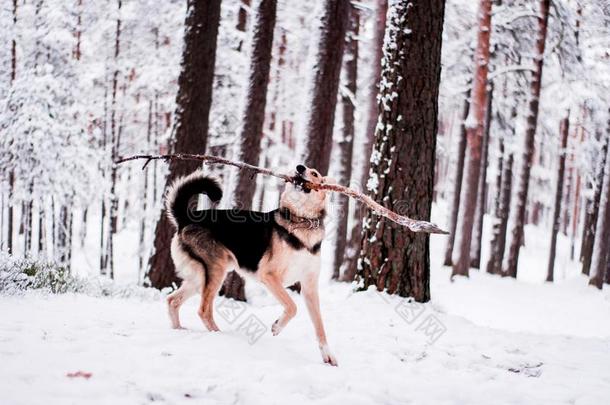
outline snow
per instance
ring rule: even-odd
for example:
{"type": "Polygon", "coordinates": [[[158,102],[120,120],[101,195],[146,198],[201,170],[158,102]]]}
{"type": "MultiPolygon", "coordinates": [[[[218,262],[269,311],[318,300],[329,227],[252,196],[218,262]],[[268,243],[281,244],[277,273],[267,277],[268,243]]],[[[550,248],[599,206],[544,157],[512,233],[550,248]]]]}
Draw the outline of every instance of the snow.
{"type": "Polygon", "coordinates": [[[255,291],[249,304],[238,304],[237,311],[227,312],[226,300],[216,298],[216,318],[223,333],[206,332],[196,314],[197,299],[190,299],[181,310],[185,330],[170,330],[163,299],[93,297],[80,294],[48,295],[31,291],[22,296],[0,296],[0,386],[5,404],[64,403],[219,403],[251,404],[296,403],[333,404],[343,402],[358,404],[457,403],[508,403],[601,404],[610,396],[610,294],[586,287],[586,279],[577,277],[555,284],[534,284],[471,272],[471,278],[448,282],[450,269],[435,265],[432,275],[433,301],[424,305],[373,291],[353,293],[351,285],[322,282],[321,290],[322,309],[331,348],[340,361],[338,369],[322,364],[313,331],[301,298],[292,292],[300,312],[278,337],[271,336],[270,326],[282,310],[270,295],[255,291]],[[259,322],[264,333],[253,338],[242,331],[245,320],[259,322]],[[80,371],[93,373],[90,379],[65,376],[80,371]]]}

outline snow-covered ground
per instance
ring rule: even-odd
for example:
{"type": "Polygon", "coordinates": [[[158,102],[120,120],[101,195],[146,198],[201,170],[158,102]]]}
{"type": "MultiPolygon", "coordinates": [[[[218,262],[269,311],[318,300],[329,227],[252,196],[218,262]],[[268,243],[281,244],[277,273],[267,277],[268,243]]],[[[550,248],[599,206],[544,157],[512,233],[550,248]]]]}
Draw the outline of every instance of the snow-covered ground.
{"type": "MultiPolygon", "coordinates": [[[[98,403],[103,404],[174,403],[237,404],[338,404],[475,404],[606,404],[610,395],[610,292],[589,288],[576,263],[569,259],[569,240],[559,239],[557,280],[554,284],[543,283],[546,268],[547,236],[544,230],[528,227],[519,280],[505,279],[472,271],[470,279],[449,280],[450,269],[441,267],[444,238],[432,237],[432,302],[423,305],[372,291],[354,294],[350,285],[321,282],[322,308],[331,347],[339,362],[338,369],[321,362],[312,327],[300,297],[294,294],[300,312],[278,337],[271,336],[270,327],[282,309],[263,289],[248,285],[249,304],[237,304],[217,298],[216,318],[222,333],[206,332],[196,314],[197,299],[192,299],[182,308],[184,330],[170,330],[164,300],[143,294],[130,298],[93,297],[79,294],[51,295],[29,292],[22,296],[0,296],[0,404],[98,403]],[[91,373],[90,378],[67,376],[78,371],[91,373]]],[[[125,231],[119,237],[121,272],[117,274],[120,282],[131,283],[137,280],[136,256],[128,253],[135,235],[125,231]]],[[[82,274],[87,274],[87,248],[75,253],[82,274]]]]}
{"type": "MultiPolygon", "coordinates": [[[[281,334],[273,338],[268,328],[282,309],[270,298],[258,295],[253,303],[232,311],[237,318],[231,324],[217,313],[222,333],[205,332],[196,314],[196,299],[187,303],[182,313],[187,330],[169,330],[164,304],[161,300],[98,298],[72,294],[52,296],[29,293],[24,297],[0,297],[0,387],[3,404],[106,403],[218,403],[261,404],[342,403],[366,404],[439,403],[445,404],[494,403],[604,404],[610,396],[610,303],[607,296],[569,283],[560,287],[511,283],[482,275],[451,285],[445,282],[435,282],[436,297],[432,303],[422,306],[371,291],[353,294],[348,285],[327,285],[323,287],[323,310],[331,345],[341,365],[337,368],[322,364],[306,312],[302,310],[281,334]],[[241,325],[252,315],[268,329],[262,336],[247,334],[241,325]],[[78,371],[91,372],[91,378],[69,378],[65,374],[78,371]]],[[[218,312],[226,309],[221,300],[218,312]]]]}

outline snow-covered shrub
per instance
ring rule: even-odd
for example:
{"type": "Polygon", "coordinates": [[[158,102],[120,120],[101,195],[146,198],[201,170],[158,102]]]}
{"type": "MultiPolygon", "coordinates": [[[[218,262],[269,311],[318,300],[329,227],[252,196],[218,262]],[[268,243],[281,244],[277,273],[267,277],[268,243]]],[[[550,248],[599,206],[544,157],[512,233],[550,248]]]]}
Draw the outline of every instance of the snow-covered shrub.
{"type": "Polygon", "coordinates": [[[111,297],[128,298],[132,297],[144,299],[157,299],[163,294],[157,290],[130,284],[122,285],[103,277],[80,277],[73,275],[66,268],[55,263],[33,258],[19,258],[0,251],[0,295],[17,295],[29,290],[39,290],[50,294],[79,293],[96,297],[111,297]]]}
{"type": "Polygon", "coordinates": [[[47,291],[54,294],[77,290],[78,281],[65,268],[52,263],[30,258],[18,258],[4,253],[0,253],[0,293],[3,294],[13,295],[27,290],[36,289],[47,291]]]}

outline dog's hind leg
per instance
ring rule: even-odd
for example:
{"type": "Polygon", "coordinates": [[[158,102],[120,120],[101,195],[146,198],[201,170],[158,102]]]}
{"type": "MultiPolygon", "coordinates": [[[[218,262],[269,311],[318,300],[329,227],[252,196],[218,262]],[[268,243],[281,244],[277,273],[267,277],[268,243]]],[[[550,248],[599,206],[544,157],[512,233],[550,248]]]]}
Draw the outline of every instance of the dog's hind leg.
{"type": "MultiPolygon", "coordinates": [[[[177,290],[170,294],[167,298],[168,310],[172,328],[177,329],[182,329],[182,327],[179,318],[179,310],[182,304],[189,298],[196,294],[199,289],[201,284],[203,284],[203,280],[199,283],[196,282],[190,279],[185,279],[177,290]]],[[[200,277],[203,279],[203,271],[200,277]]]]}
{"type": "Polygon", "coordinates": [[[202,298],[198,314],[206,327],[210,331],[220,331],[213,318],[213,306],[214,300],[218,293],[223,283],[227,273],[226,267],[224,263],[215,263],[215,264],[208,266],[207,277],[206,281],[202,287],[202,298]]]}
{"type": "Polygon", "coordinates": [[[281,281],[277,275],[271,272],[261,277],[261,280],[275,297],[281,303],[285,310],[278,320],[276,320],[272,326],[272,332],[274,336],[278,335],[292,318],[296,315],[297,309],[296,305],[285,289],[281,281]]]}
{"type": "Polygon", "coordinates": [[[177,235],[172,239],[171,250],[171,254],[177,273],[183,280],[181,286],[167,297],[168,311],[172,327],[175,329],[182,329],[179,318],[179,309],[184,302],[199,291],[205,282],[205,270],[202,262],[198,262],[185,251],[177,235]]]}

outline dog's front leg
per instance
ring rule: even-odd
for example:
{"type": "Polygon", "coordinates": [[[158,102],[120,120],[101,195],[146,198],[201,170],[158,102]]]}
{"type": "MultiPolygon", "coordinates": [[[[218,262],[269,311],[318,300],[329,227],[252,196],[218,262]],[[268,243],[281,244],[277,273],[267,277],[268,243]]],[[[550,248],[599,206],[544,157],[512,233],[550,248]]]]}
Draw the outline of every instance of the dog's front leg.
{"type": "Polygon", "coordinates": [[[281,281],[277,275],[273,273],[269,273],[262,276],[262,281],[281,304],[284,308],[284,311],[282,315],[272,326],[272,332],[274,336],[278,335],[286,325],[296,314],[297,309],[296,305],[284,288],[281,281]]]}
{"type": "Polygon", "coordinates": [[[323,324],[320,310],[318,290],[318,273],[308,275],[302,283],[302,291],[305,302],[314,327],[322,356],[324,362],[334,366],[338,366],[338,363],[336,359],[329,349],[323,324]]]}

